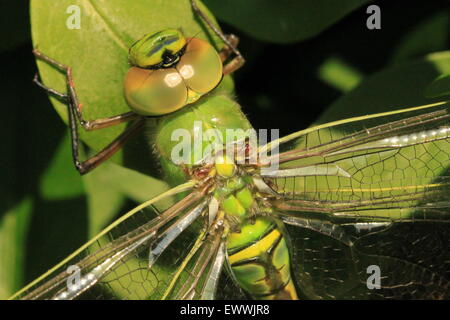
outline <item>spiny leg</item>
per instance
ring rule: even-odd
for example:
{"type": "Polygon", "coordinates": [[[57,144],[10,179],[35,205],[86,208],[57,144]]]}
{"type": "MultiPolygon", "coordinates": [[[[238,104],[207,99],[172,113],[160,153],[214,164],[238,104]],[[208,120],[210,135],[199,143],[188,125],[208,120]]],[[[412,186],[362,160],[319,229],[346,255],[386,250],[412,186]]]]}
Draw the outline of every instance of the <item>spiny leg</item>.
{"type": "MultiPolygon", "coordinates": [[[[231,73],[237,70],[241,67],[242,67],[245,62],[244,58],[241,55],[240,57],[236,57],[231,60],[225,64],[224,63],[223,69],[223,74],[226,75],[231,73]]],[[[225,62],[228,58],[233,52],[233,50],[229,48],[231,47],[225,46],[219,53],[220,56],[222,60],[222,62],[225,62]]],[[[226,36],[228,37],[230,43],[233,44],[234,48],[236,48],[239,41],[239,38],[233,34],[230,34],[226,36]]]]}
{"type": "Polygon", "coordinates": [[[225,75],[233,72],[240,68],[245,62],[244,58],[237,48],[238,39],[236,36],[232,35],[227,36],[217,28],[205,14],[204,12],[199,9],[195,0],[191,0],[191,6],[193,10],[207,25],[226,45],[226,50],[221,50],[221,57],[223,61],[227,59],[233,52],[234,58],[225,64],[223,68],[223,74],[225,75]]]}
{"type": "Polygon", "coordinates": [[[50,88],[46,86],[41,82],[39,81],[38,77],[38,73],[36,73],[33,79],[33,83],[34,82],[40,87],[45,90],[48,94],[52,95],[62,100],[66,103],[68,102],[69,97],[65,94],[59,92],[54,89],[50,88]]]}
{"type": "Polygon", "coordinates": [[[125,113],[116,116],[88,121],[84,119],[81,110],[81,105],[78,101],[72,77],[72,71],[71,67],[66,66],[47,56],[36,49],[32,51],[36,57],[46,62],[52,66],[65,73],[69,94],[64,94],[46,86],[38,80],[37,73],[33,81],[50,94],[64,101],[68,104],[69,123],[72,145],[72,153],[74,164],[77,170],[82,174],[89,172],[100,164],[108,159],[122,147],[126,141],[141,129],[143,122],[143,118],[132,112],[125,113]],[[80,161],[78,148],[80,143],[77,122],[79,122],[85,130],[95,130],[108,127],[122,123],[132,120],[135,120],[131,126],[126,129],[123,133],[102,150],[92,157],[84,161],[80,161]]]}
{"type": "MultiPolygon", "coordinates": [[[[220,50],[219,55],[223,63],[230,57],[233,52],[231,48],[227,45],[228,46],[225,46],[220,50]]],[[[233,34],[227,34],[226,36],[231,45],[235,48],[237,47],[239,42],[239,38],[235,35],[233,34]]]]}
{"type": "Polygon", "coordinates": [[[76,117],[84,129],[89,131],[104,128],[125,122],[138,118],[139,116],[131,111],[120,115],[104,118],[92,120],[85,120],[82,111],[82,106],[78,100],[73,80],[71,67],[64,65],[47,56],[34,48],[33,54],[39,59],[58,69],[66,75],[66,81],[69,94],[64,94],[46,86],[38,80],[37,74],[33,81],[50,94],[70,102],[69,107],[75,109],[76,113],[76,117]]]}
{"type": "Polygon", "coordinates": [[[144,118],[139,118],[133,122],[130,126],[108,145],[95,155],[83,161],[79,160],[78,145],[80,140],[78,134],[78,128],[75,120],[74,119],[75,116],[73,108],[69,108],[70,129],[72,144],[72,153],[74,164],[79,173],[83,175],[89,172],[108,159],[124,146],[124,144],[132,137],[140,131],[144,123],[144,118]]]}

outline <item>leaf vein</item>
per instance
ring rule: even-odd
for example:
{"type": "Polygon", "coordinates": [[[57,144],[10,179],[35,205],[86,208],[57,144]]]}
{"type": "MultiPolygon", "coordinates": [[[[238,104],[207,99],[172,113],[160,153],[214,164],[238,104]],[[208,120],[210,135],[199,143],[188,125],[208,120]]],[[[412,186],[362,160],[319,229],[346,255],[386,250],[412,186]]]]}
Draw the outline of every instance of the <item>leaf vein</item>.
{"type": "Polygon", "coordinates": [[[123,49],[128,52],[128,47],[124,40],[120,36],[118,31],[114,28],[112,24],[106,16],[101,11],[98,7],[92,0],[88,0],[88,2],[92,8],[95,13],[99,16],[106,26],[106,30],[111,34],[113,40],[123,49]]]}

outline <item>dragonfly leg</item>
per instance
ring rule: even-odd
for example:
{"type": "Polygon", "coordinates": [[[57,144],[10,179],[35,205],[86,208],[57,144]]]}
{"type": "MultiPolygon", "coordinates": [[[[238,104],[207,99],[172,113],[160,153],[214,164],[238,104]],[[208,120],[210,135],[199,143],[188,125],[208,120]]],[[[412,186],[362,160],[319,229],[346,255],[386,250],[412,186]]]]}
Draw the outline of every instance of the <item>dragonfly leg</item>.
{"type": "Polygon", "coordinates": [[[33,79],[33,83],[34,82],[40,87],[45,90],[48,94],[56,96],[58,98],[59,98],[67,103],[68,97],[66,94],[62,93],[59,92],[54,89],[50,88],[46,86],[40,81],[39,82],[38,74],[36,73],[33,79]]]}
{"type": "Polygon", "coordinates": [[[226,64],[224,65],[223,70],[223,74],[226,75],[231,73],[237,70],[242,67],[245,62],[245,60],[238,57],[236,57],[234,58],[226,64]]]}
{"type": "Polygon", "coordinates": [[[78,150],[79,141],[80,141],[78,134],[76,121],[75,123],[74,119],[75,115],[73,109],[70,109],[69,117],[70,119],[70,129],[72,144],[72,152],[74,164],[79,173],[83,175],[89,172],[108,159],[123,147],[126,142],[137,133],[138,133],[143,126],[144,122],[144,118],[140,118],[134,121],[130,126],[108,145],[100,151],[95,155],[83,161],[80,161],[78,150]]]}
{"type": "Polygon", "coordinates": [[[139,118],[139,116],[133,112],[128,112],[123,114],[110,117],[92,120],[85,120],[82,111],[82,104],[78,100],[77,95],[72,76],[72,68],[66,65],[60,63],[44,54],[35,48],[32,53],[39,59],[44,61],[64,73],[66,76],[67,87],[69,92],[68,94],[64,94],[46,86],[38,80],[37,75],[35,76],[34,81],[36,83],[50,94],[66,101],[69,103],[69,108],[75,109],[76,117],[84,129],[89,131],[108,127],[139,118]]]}
{"type": "Polygon", "coordinates": [[[81,109],[81,105],[78,100],[72,76],[72,71],[71,67],[62,64],[35,49],[33,52],[36,57],[46,62],[52,66],[65,73],[68,91],[68,94],[64,94],[46,86],[38,79],[37,74],[34,78],[34,82],[50,94],[68,103],[69,124],[72,146],[72,153],[74,164],[80,174],[85,174],[92,170],[100,164],[108,159],[122,147],[126,141],[137,133],[144,123],[143,118],[132,112],[125,113],[120,115],[88,121],[84,119],[81,109]],[[84,129],[90,131],[105,128],[125,122],[135,120],[126,130],[107,146],[91,158],[81,161],[79,157],[79,148],[80,140],[78,132],[78,121],[84,129]]]}
{"type": "Polygon", "coordinates": [[[237,48],[238,42],[239,44],[239,39],[236,35],[232,34],[225,35],[232,47],[226,46],[219,52],[219,54],[221,58],[223,63],[225,63],[223,68],[223,72],[225,75],[233,72],[240,68],[245,63],[245,59],[244,59],[241,54],[240,56],[235,56],[233,59],[226,63],[225,62],[234,52],[232,48],[237,48]]]}
{"type": "Polygon", "coordinates": [[[233,35],[226,35],[215,26],[211,21],[198,6],[195,0],[191,0],[191,6],[193,10],[206,24],[225,44],[227,46],[221,51],[220,55],[223,62],[232,54],[235,56],[228,62],[224,64],[223,73],[225,75],[233,72],[240,68],[245,62],[245,59],[237,48],[238,38],[233,35]]]}
{"type": "MultiPolygon", "coordinates": [[[[233,54],[232,48],[228,46],[224,46],[220,51],[219,54],[221,59],[223,63],[233,54]]],[[[237,48],[239,42],[239,38],[236,35],[232,34],[229,34],[225,35],[232,47],[237,48]]]]}

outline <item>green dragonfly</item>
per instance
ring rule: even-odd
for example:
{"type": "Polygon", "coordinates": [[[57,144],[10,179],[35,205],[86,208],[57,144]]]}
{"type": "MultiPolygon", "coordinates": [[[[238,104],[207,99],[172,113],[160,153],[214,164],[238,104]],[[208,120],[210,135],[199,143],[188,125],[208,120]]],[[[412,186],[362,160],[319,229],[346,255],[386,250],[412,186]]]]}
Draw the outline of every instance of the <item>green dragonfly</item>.
{"type": "Polygon", "coordinates": [[[110,157],[143,127],[152,127],[150,141],[158,156],[161,167],[173,188],[131,210],[55,267],[17,293],[13,298],[34,299],[114,298],[177,299],[252,298],[256,299],[341,298],[395,298],[448,299],[450,290],[449,266],[450,220],[450,104],[446,102],[338,121],[303,130],[272,141],[258,137],[238,105],[220,86],[223,76],[232,73],[245,63],[237,48],[238,38],[232,35],[224,35],[193,0],[192,9],[205,25],[223,41],[224,47],[219,51],[206,41],[195,37],[186,37],[179,29],[167,29],[145,35],[131,46],[129,53],[130,68],[124,79],[124,95],[130,109],[126,114],[95,120],[85,120],[70,67],[54,60],[38,50],[33,50],[36,57],[63,72],[67,79],[67,93],[59,92],[35,80],[45,91],[67,103],[74,164],[81,174],[88,173],[110,157]],[[131,123],[121,135],[93,157],[81,161],[78,152],[78,124],[87,130],[101,129],[124,122],[131,123]],[[147,210],[172,195],[179,200],[172,206],[154,213],[147,210]]]}

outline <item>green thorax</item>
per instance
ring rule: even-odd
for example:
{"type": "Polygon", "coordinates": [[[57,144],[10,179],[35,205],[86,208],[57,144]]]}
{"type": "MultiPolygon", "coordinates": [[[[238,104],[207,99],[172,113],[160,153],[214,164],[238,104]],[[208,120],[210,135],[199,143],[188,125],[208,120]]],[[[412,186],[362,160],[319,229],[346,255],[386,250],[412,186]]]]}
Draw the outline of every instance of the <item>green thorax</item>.
{"type": "MultiPolygon", "coordinates": [[[[176,185],[189,179],[185,169],[194,165],[209,148],[213,148],[215,144],[222,138],[226,137],[227,133],[232,131],[237,134],[234,140],[241,140],[245,135],[246,130],[252,129],[251,125],[241,110],[239,105],[225,94],[211,94],[201,99],[196,103],[191,104],[178,111],[159,119],[156,129],[152,128],[150,133],[153,137],[155,151],[160,158],[160,162],[167,182],[172,185],[176,185]],[[187,161],[181,164],[176,164],[172,161],[174,153],[178,156],[183,155],[187,161]],[[214,138],[208,137],[208,133],[213,133],[217,136],[214,138]]],[[[233,141],[227,141],[228,144],[233,141]]]]}

